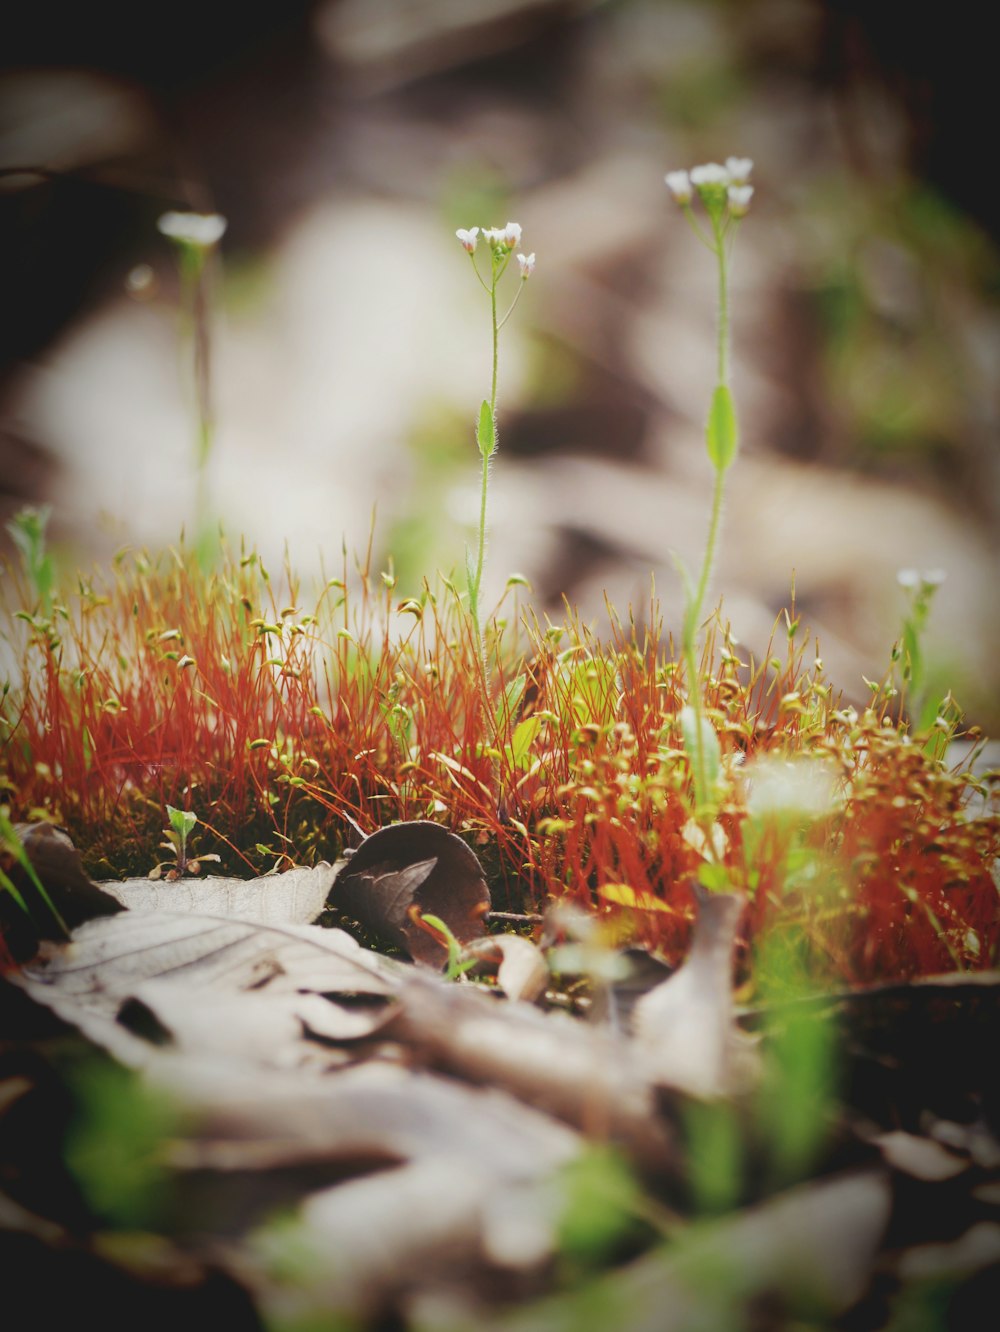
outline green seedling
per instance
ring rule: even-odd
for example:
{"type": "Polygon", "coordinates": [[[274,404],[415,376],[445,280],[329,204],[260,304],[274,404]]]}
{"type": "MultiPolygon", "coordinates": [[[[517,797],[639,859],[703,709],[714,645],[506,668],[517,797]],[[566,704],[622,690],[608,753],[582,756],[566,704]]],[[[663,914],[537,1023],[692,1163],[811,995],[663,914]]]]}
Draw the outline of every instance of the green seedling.
{"type": "Polygon", "coordinates": [[[17,549],[28,584],[35,601],[37,612],[47,620],[52,611],[52,596],[55,574],[53,560],[46,548],[46,529],[51,513],[51,506],[34,507],[28,506],[15,515],[5,526],[17,549]]]}
{"type": "Polygon", "coordinates": [[[439,916],[429,913],[422,913],[416,906],[410,909],[410,918],[447,947],[448,956],[446,975],[449,980],[457,980],[475,965],[476,958],[465,956],[463,947],[450,928],[439,916]]]}
{"type": "Polygon", "coordinates": [[[521,240],[521,225],[510,220],[504,228],[485,228],[457,229],[456,235],[469,257],[477,280],[490,300],[492,339],[492,364],[490,396],[481,402],[476,429],[476,439],[481,461],[480,500],[476,552],[466,551],[466,565],[469,611],[480,665],[481,693],[484,719],[494,732],[493,739],[497,742],[497,729],[490,700],[487,652],[480,605],[486,547],[488,490],[490,465],[498,447],[497,404],[500,331],[508,320],[535,265],[535,254],[516,254],[520,280],[512,301],[501,318],[498,314],[498,288],[521,240]],[[481,272],[476,257],[480,238],[486,242],[490,256],[488,277],[481,272]]]}
{"type": "MultiPolygon", "coordinates": [[[[747,182],[753,164],[750,159],[729,157],[725,166],[713,163],[667,173],[665,181],[699,240],[716,256],[718,272],[717,355],[717,382],[712,397],[705,429],[706,451],[715,474],[711,514],[700,574],[696,586],[681,568],[685,597],[682,648],[687,673],[689,702],[681,717],[684,746],[693,770],[695,815],[709,834],[717,805],[715,786],[721,757],[714,729],[703,713],[696,658],[697,639],[717,546],[723,503],[725,476],[738,451],[738,427],[735,406],[729,383],[729,279],[733,245],[739,221],[746,215],[754,190],[747,182]],[[708,219],[708,231],[700,224],[691,207],[696,193],[708,219]]],[[[716,839],[708,834],[705,845],[711,850],[716,839]]]]}
{"type": "Polygon", "coordinates": [[[929,740],[930,751],[938,757],[942,755],[950,737],[952,718],[948,715],[950,698],[937,696],[931,693],[923,642],[933,599],[945,576],[942,570],[919,571],[909,568],[900,570],[897,578],[907,597],[908,604],[899,640],[894,646],[892,656],[894,665],[901,669],[901,703],[905,704],[913,731],[922,735],[940,721],[942,725],[935,730],[929,740]]]}
{"type": "Polygon", "coordinates": [[[152,879],[163,877],[169,880],[175,880],[185,874],[198,875],[204,862],[208,861],[219,862],[221,858],[215,854],[204,854],[194,858],[188,857],[188,838],[199,821],[193,812],[176,809],[168,803],[166,807],[170,826],[162,830],[167,840],[159,845],[172,853],[172,859],[163,861],[154,866],[148,877],[152,879]]]}

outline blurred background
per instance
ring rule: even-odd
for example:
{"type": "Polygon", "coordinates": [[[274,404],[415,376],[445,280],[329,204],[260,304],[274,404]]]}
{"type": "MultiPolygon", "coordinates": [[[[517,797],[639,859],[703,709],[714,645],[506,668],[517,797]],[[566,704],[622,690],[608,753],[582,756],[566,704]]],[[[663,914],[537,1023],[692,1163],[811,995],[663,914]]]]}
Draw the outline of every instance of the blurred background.
{"type": "Polygon", "coordinates": [[[907,602],[895,576],[901,567],[946,571],[930,620],[931,668],[979,723],[1000,727],[998,618],[1000,190],[981,149],[993,112],[995,52],[973,0],[954,0],[945,15],[895,0],[288,0],[255,6],[187,0],[143,11],[38,0],[7,21],[0,77],[0,269],[5,300],[0,361],[0,506],[6,520],[27,502],[52,504],[51,537],[67,559],[87,564],[127,545],[162,548],[191,523],[196,490],[193,410],[180,335],[177,256],[155,225],[164,209],[219,211],[229,220],[218,263],[212,349],[217,436],[208,467],[213,512],[276,567],[285,551],[305,578],[339,570],[342,545],[363,554],[373,522],[380,568],[392,554],[401,597],[418,591],[423,573],[462,570],[478,504],[474,422],[490,379],[489,309],[453,229],[518,221],[538,265],[500,344],[500,444],[491,497],[488,602],[515,570],[531,580],[535,608],[560,614],[563,595],[602,628],[605,598],[643,614],[653,574],[668,625],[679,629],[681,596],[672,551],[695,568],[705,538],[711,483],[701,430],[714,376],[714,260],[694,239],[663,185],[664,171],[737,155],[753,157],[756,197],[737,240],[733,287],[733,380],[743,428],[712,591],[746,648],[760,653],[792,587],[834,682],[857,701],[883,672],[907,602]]]}

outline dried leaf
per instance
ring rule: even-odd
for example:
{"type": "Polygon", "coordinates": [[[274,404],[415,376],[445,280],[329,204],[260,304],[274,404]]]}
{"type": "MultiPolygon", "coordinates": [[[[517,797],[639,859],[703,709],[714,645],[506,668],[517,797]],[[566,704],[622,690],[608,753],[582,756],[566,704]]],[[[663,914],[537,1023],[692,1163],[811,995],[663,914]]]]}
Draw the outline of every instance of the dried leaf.
{"type": "Polygon", "coordinates": [[[215,876],[204,879],[185,879],[167,883],[146,878],[104,883],[100,886],[123,906],[134,912],[166,911],[170,912],[189,911],[193,914],[241,919],[262,924],[311,923],[322,913],[335,877],[335,867],[323,862],[313,868],[302,867],[246,880],[215,876]]]}
{"type": "Polygon", "coordinates": [[[960,1238],[950,1242],[918,1246],[911,1249],[901,1256],[899,1264],[899,1275],[907,1281],[951,1280],[1000,1265],[1000,1224],[992,1221],[982,1221],[970,1227],[960,1238]]]}
{"type": "Polygon", "coordinates": [[[544,954],[531,940],[515,935],[498,935],[491,940],[502,956],[497,974],[497,983],[511,1001],[533,1002],[544,994],[549,981],[550,973],[544,954]]]}
{"type": "MultiPolygon", "coordinates": [[[[48,823],[15,824],[14,829],[29,860],[57,910],[70,928],[92,918],[117,914],[124,908],[91,880],[83,870],[79,854],[67,832],[48,823]]],[[[22,869],[14,863],[7,870],[18,889],[26,887],[22,869]]]]}
{"type": "MultiPolygon", "coordinates": [[[[143,987],[156,980],[177,990],[176,1012],[180,1014],[187,995],[204,997],[207,1006],[215,998],[249,992],[273,996],[340,995],[392,996],[397,983],[397,970],[390,961],[365,950],[344,932],[305,925],[267,926],[240,920],[155,912],[125,912],[117,916],[90,922],[76,930],[69,945],[48,945],[36,961],[11,978],[31,995],[110,1050],[126,1063],[142,1064],[150,1052],[150,1039],[132,1034],[117,1018],[123,1005],[143,994],[143,987]]],[[[171,1039],[165,988],[157,991],[157,1006],[164,1009],[165,1019],[152,1039],[171,1039]]]]}
{"type": "Polygon", "coordinates": [[[534,1308],[477,1324],[488,1332],[550,1332],[554,1328],[586,1325],[582,1314],[600,1300],[599,1308],[613,1310],[613,1325],[634,1332],[687,1332],[692,1328],[727,1328],[745,1325],[749,1308],[769,1309],[768,1296],[795,1299],[792,1308],[807,1311],[812,1325],[823,1315],[835,1316],[860,1299],[871,1277],[872,1262],[888,1222],[893,1198],[883,1172],[848,1174],[801,1186],[729,1218],[694,1231],[666,1249],[642,1257],[621,1272],[564,1299],[539,1303],[534,1308]]]}
{"type": "Polygon", "coordinates": [[[732,996],[732,955],[743,898],[735,894],[708,893],[696,887],[699,910],[689,955],[678,971],[635,1002],[632,1019],[636,1042],[653,1082],[703,1096],[722,1096],[741,1089],[752,1079],[756,1066],[750,1040],[735,1026],[732,996]]]}
{"type": "Polygon", "coordinates": [[[386,1062],[370,1062],[324,1077],[274,1070],[264,1080],[249,1066],[221,1065],[217,1059],[173,1057],[157,1060],[150,1076],[192,1110],[199,1127],[197,1136],[177,1141],[171,1150],[171,1163],[183,1169],[258,1169],[314,1161],[356,1162],[369,1169],[373,1163],[460,1160],[466,1168],[485,1167],[495,1179],[527,1180],[559,1167],[581,1150],[577,1134],[499,1091],[461,1086],[452,1080],[386,1062]]]}
{"type": "Polygon", "coordinates": [[[969,1161],[958,1156],[932,1140],[898,1130],[884,1133],[873,1138],[874,1144],[879,1147],[887,1164],[899,1171],[925,1181],[941,1181],[952,1178],[969,1168],[969,1161]]]}
{"type": "Polygon", "coordinates": [[[490,906],[489,891],[477,856],[462,840],[439,825],[427,820],[391,825],[369,836],[338,873],[330,897],[331,906],[353,919],[388,945],[402,949],[415,959],[440,969],[447,957],[443,945],[417,925],[410,914],[412,908],[440,917],[462,944],[484,934],[484,916],[490,906]]]}
{"type": "Polygon", "coordinates": [[[431,1063],[461,1077],[499,1087],[574,1126],[613,1137],[637,1160],[660,1170],[675,1165],[673,1140],[668,1127],[657,1117],[654,1090],[628,1045],[604,1029],[585,1025],[562,1013],[544,1013],[526,1004],[502,1005],[472,987],[448,985],[422,971],[411,971],[398,994],[400,1009],[386,1030],[431,1063]]]}

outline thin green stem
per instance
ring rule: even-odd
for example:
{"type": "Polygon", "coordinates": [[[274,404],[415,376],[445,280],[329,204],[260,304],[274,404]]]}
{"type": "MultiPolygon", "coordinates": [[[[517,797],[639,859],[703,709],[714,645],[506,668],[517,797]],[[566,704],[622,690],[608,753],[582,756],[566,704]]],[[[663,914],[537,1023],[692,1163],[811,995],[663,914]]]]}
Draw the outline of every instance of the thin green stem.
{"type": "Polygon", "coordinates": [[[717,340],[718,344],[718,382],[722,385],[728,384],[729,336],[728,280],[728,263],[723,232],[717,219],[713,217],[713,227],[716,243],[714,247],[718,263],[718,279],[719,283],[717,340]]]}
{"type": "Polygon", "coordinates": [[[716,469],[711,513],[702,567],[697,587],[695,604],[698,620],[700,618],[713,566],[723,503],[725,470],[720,468],[716,469]]]}
{"type": "MultiPolygon", "coordinates": [[[[696,652],[697,637],[714,561],[723,504],[725,473],[725,466],[716,466],[711,513],[701,569],[697,585],[693,593],[689,589],[683,639],[685,665],[689,680],[689,700],[695,719],[695,745],[694,764],[696,813],[706,821],[706,853],[713,858],[715,853],[709,814],[710,794],[707,788],[705,745],[703,730],[703,710],[696,652]]],[[[711,213],[714,242],[710,247],[716,255],[718,267],[717,370],[719,385],[727,385],[729,369],[728,259],[725,242],[725,227],[717,213],[711,213]]]]}

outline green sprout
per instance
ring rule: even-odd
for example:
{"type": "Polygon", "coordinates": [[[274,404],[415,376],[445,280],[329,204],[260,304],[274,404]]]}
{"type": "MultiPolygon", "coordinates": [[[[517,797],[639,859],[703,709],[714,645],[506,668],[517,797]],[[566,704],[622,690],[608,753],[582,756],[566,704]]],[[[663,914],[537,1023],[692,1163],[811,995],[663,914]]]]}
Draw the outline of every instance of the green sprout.
{"type": "Polygon", "coordinates": [[[496,419],[499,354],[499,333],[508,320],[535,265],[535,254],[516,254],[521,279],[512,301],[502,317],[498,316],[498,286],[509,266],[521,236],[521,225],[509,221],[504,228],[485,228],[457,229],[456,235],[469,256],[475,276],[490,300],[492,336],[492,366],[490,396],[482,401],[477,422],[476,437],[481,460],[481,485],[476,555],[467,550],[466,561],[469,610],[479,662],[480,692],[485,720],[493,729],[496,740],[496,725],[489,697],[486,641],[482,623],[480,600],[485,560],[488,492],[490,462],[497,450],[498,438],[496,419]],[[490,254],[489,276],[485,278],[478,265],[476,255],[480,236],[487,244],[490,254]]]}
{"type": "Polygon", "coordinates": [[[194,858],[188,856],[188,840],[198,822],[198,818],[193,812],[181,810],[166,804],[169,827],[162,830],[167,841],[160,844],[161,848],[171,852],[173,857],[157,864],[150,873],[149,878],[156,879],[162,875],[165,866],[169,866],[165,878],[175,879],[186,873],[196,875],[200,873],[203,861],[219,862],[220,858],[217,854],[204,854],[194,858]]]}
{"type": "Polygon", "coordinates": [[[434,914],[422,912],[415,907],[410,910],[411,918],[447,947],[448,957],[446,971],[447,979],[456,981],[474,966],[476,959],[471,956],[466,956],[462,945],[444,920],[434,914]]]}
{"type": "Polygon", "coordinates": [[[46,548],[46,529],[51,513],[51,506],[36,507],[27,506],[18,512],[5,526],[19,553],[23,569],[40,614],[47,619],[52,612],[52,592],[55,579],[54,563],[46,548]]]}
{"type": "MultiPolygon", "coordinates": [[[[706,449],[715,477],[710,520],[700,575],[695,585],[681,566],[685,595],[682,647],[689,684],[689,702],[680,717],[684,746],[692,765],[695,791],[695,813],[707,831],[714,820],[715,788],[720,766],[720,749],[714,729],[704,714],[697,679],[696,642],[717,545],[723,502],[725,476],[738,451],[738,428],[734,400],[729,384],[729,279],[733,245],[738,223],[747,213],[754,188],[746,183],[753,165],[750,159],[729,157],[725,166],[714,163],[667,173],[664,180],[700,241],[716,256],[718,271],[717,374],[705,430],[706,449]],[[693,213],[692,200],[697,193],[710,225],[707,232],[693,213]]],[[[713,848],[713,838],[707,837],[706,846],[713,848]]]]}
{"type": "Polygon", "coordinates": [[[893,661],[901,665],[902,693],[912,725],[917,734],[923,734],[940,721],[945,729],[939,727],[931,737],[931,748],[943,750],[949,737],[949,698],[941,698],[931,693],[923,644],[923,639],[934,596],[945,577],[944,572],[937,569],[919,572],[909,568],[898,571],[897,580],[907,595],[908,605],[903,621],[900,638],[893,650],[893,661]]]}

